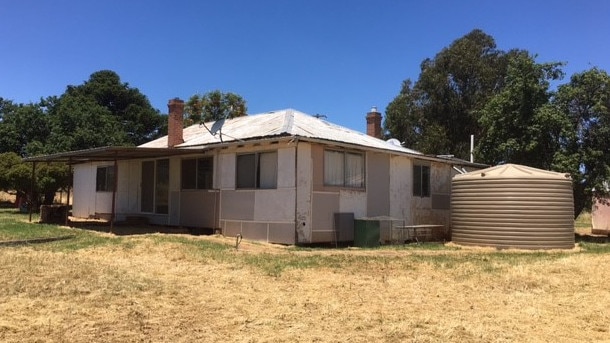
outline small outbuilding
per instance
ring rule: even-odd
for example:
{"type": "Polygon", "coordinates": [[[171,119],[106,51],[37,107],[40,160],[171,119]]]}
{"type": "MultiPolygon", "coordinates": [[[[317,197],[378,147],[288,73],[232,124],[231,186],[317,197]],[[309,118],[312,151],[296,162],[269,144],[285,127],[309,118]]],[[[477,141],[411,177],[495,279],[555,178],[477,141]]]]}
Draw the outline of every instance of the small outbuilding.
{"type": "Polygon", "coordinates": [[[591,214],[592,233],[595,234],[606,235],[610,235],[610,199],[606,198],[607,199],[593,199],[593,204],[591,214]]]}
{"type": "Polygon", "coordinates": [[[514,164],[507,164],[454,176],[452,183],[451,215],[452,239],[456,244],[504,248],[537,249],[572,249],[575,243],[574,230],[572,181],[569,174],[553,172],[514,164]]]}

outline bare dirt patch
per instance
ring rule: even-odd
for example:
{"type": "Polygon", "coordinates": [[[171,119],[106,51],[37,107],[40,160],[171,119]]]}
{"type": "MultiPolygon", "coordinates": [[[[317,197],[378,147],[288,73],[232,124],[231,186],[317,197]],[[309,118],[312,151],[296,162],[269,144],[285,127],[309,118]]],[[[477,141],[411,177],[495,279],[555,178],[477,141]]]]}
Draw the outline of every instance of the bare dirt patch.
{"type": "Polygon", "coordinates": [[[26,247],[0,247],[0,340],[6,342],[366,342],[574,342],[607,341],[610,336],[610,294],[607,280],[608,254],[584,254],[577,249],[567,252],[498,252],[492,249],[402,250],[299,249],[244,240],[236,251],[234,238],[218,236],[201,237],[177,236],[182,241],[225,243],[229,249],[214,253],[180,242],[166,241],[163,235],[120,237],[123,243],[64,252],[26,247]],[[294,266],[273,274],[251,262],[257,258],[262,263],[294,263],[294,266]],[[300,261],[314,265],[309,267],[295,266],[300,261]]]}

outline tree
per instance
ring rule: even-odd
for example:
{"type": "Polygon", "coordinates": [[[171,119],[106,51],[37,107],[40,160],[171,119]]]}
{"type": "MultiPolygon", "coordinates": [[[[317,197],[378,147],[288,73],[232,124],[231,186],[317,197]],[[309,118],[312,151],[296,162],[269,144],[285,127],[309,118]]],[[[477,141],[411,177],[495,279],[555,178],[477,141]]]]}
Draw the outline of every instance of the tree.
{"type": "Polygon", "coordinates": [[[585,208],[591,208],[593,198],[607,199],[608,193],[608,183],[610,179],[610,119],[610,76],[604,71],[597,68],[592,69],[572,75],[569,83],[558,87],[558,91],[553,103],[568,118],[571,130],[565,133],[560,141],[562,148],[555,158],[555,167],[561,170],[569,171],[573,177],[574,187],[575,217],[585,208]]]}
{"type": "Polygon", "coordinates": [[[78,86],[68,86],[65,93],[57,99],[49,99],[46,104],[51,118],[51,133],[49,139],[50,143],[46,153],[83,149],[112,145],[139,145],[158,137],[165,133],[163,129],[166,121],[159,111],[153,108],[147,98],[136,88],[130,87],[128,83],[122,83],[119,76],[114,72],[107,69],[93,73],[88,80],[78,86]]]}
{"type": "Polygon", "coordinates": [[[391,136],[403,141],[412,143],[411,147],[426,153],[451,153],[462,158],[469,156],[469,136],[473,134],[478,135],[481,131],[478,120],[481,110],[489,98],[501,89],[506,72],[507,54],[497,49],[494,39],[480,30],[474,30],[437,53],[434,59],[427,59],[422,62],[420,77],[411,89],[411,80],[404,81],[400,94],[387,106],[385,127],[391,136]]]}
{"type": "Polygon", "coordinates": [[[0,122],[0,152],[15,152],[22,156],[27,156],[38,151],[49,135],[48,117],[41,106],[39,104],[31,103],[26,105],[22,104],[15,105],[11,101],[0,100],[0,115],[2,120],[0,122]]]}
{"type": "Polygon", "coordinates": [[[69,95],[61,98],[54,111],[52,118],[52,131],[48,141],[48,149],[44,153],[50,153],[86,149],[105,146],[133,145],[124,129],[119,117],[115,116],[106,108],[100,105],[93,99],[86,96],[73,96],[69,95]]]}
{"type": "Polygon", "coordinates": [[[8,193],[14,194],[19,198],[26,198],[30,191],[31,185],[31,167],[22,162],[22,158],[14,152],[8,152],[0,154],[0,190],[4,191],[8,193]]]}
{"type": "Polygon", "coordinates": [[[386,118],[384,122],[384,130],[390,133],[389,138],[395,138],[400,140],[405,146],[415,148],[424,129],[423,121],[423,117],[421,109],[417,104],[418,94],[413,88],[412,80],[408,79],[403,81],[400,93],[386,108],[386,118]]]}
{"type": "Polygon", "coordinates": [[[540,64],[535,62],[534,57],[523,51],[511,54],[504,86],[502,90],[491,98],[483,108],[479,121],[479,125],[482,129],[477,148],[477,156],[485,163],[494,165],[505,163],[516,163],[546,169],[551,169],[555,153],[561,148],[559,144],[561,136],[566,130],[568,123],[564,116],[549,105],[552,94],[549,89],[551,80],[558,80],[563,74],[560,68],[561,63],[548,63],[540,64]]]}
{"type": "MultiPolygon", "coordinates": [[[[1,186],[22,195],[29,192],[31,173],[26,165],[17,162],[16,158],[98,147],[113,145],[129,146],[142,144],[167,133],[167,119],[151,106],[147,98],[136,89],[122,82],[114,71],[102,70],[92,74],[89,79],[79,86],[67,86],[66,92],[59,97],[51,96],[36,103],[26,104],[14,104],[10,101],[0,98],[0,153],[12,153],[8,155],[2,155],[4,172],[1,186]]],[[[36,194],[45,194],[45,203],[51,203],[57,189],[68,187],[70,180],[69,168],[60,164],[38,164],[37,173],[36,194]]]]}
{"type": "Polygon", "coordinates": [[[62,163],[45,163],[37,165],[36,172],[35,183],[32,190],[32,165],[24,163],[19,155],[13,152],[8,152],[0,154],[0,190],[10,193],[14,193],[20,198],[27,198],[33,191],[33,204],[35,208],[39,203],[48,204],[52,204],[56,191],[69,185],[71,176],[70,169],[62,163]]]}
{"type": "Polygon", "coordinates": [[[216,90],[201,95],[195,94],[187,101],[185,108],[185,124],[190,125],[196,123],[214,121],[225,118],[233,118],[247,115],[247,109],[246,102],[241,96],[230,92],[226,93],[216,90]]]}

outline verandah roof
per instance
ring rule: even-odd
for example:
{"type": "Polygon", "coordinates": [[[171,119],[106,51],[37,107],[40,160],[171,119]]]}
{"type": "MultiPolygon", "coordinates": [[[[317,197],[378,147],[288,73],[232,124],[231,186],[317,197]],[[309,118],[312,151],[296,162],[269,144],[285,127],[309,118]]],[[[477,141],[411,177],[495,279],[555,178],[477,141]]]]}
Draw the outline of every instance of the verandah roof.
{"type": "Polygon", "coordinates": [[[108,147],[103,147],[81,150],[24,158],[23,162],[62,162],[74,164],[88,162],[95,162],[152,158],[169,157],[196,153],[208,150],[203,148],[199,149],[154,148],[134,147],[123,147],[112,146],[108,147]]]}

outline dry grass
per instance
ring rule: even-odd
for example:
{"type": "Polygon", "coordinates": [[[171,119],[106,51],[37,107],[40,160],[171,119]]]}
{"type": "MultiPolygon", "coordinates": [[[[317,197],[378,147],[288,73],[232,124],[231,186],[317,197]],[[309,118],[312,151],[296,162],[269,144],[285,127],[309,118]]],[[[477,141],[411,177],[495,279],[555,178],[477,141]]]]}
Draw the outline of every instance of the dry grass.
{"type": "Polygon", "coordinates": [[[105,244],[78,245],[61,242],[33,246],[0,247],[0,342],[410,342],[575,342],[608,341],[610,337],[610,288],[607,280],[609,252],[602,244],[600,253],[592,253],[583,248],[570,251],[530,252],[441,246],[374,249],[302,249],[245,241],[235,251],[233,239],[218,236],[204,237],[154,235],[118,237],[102,233],[86,233],[105,244]]]}

